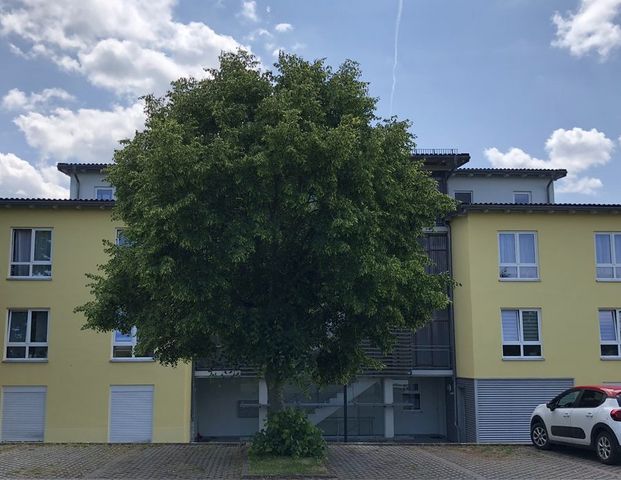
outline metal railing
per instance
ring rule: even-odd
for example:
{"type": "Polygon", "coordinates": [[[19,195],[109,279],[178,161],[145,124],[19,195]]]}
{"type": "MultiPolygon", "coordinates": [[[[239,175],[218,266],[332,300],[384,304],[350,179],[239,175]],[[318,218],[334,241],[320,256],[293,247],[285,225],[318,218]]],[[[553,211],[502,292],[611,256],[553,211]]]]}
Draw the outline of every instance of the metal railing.
{"type": "Polygon", "coordinates": [[[435,148],[428,148],[422,149],[424,148],[418,149],[418,148],[413,150],[413,155],[455,155],[459,154],[459,150],[456,148],[443,148],[439,149],[435,148]]]}

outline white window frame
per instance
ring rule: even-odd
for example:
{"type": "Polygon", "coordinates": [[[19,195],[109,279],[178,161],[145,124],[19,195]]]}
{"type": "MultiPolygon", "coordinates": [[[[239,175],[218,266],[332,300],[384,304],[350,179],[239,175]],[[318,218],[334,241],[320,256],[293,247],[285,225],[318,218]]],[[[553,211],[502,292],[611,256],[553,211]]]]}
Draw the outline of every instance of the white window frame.
{"type": "Polygon", "coordinates": [[[621,359],[621,333],[619,319],[621,319],[621,309],[617,308],[599,308],[598,311],[598,330],[599,334],[600,354],[600,359],[621,359]],[[613,318],[616,336],[617,337],[616,341],[603,341],[601,338],[601,326],[599,320],[599,312],[613,312],[613,318]],[[601,345],[612,345],[617,346],[618,355],[603,355],[601,352],[601,345]]]}
{"type": "Polygon", "coordinates": [[[453,193],[454,199],[458,201],[456,197],[457,194],[470,194],[470,203],[474,203],[474,194],[472,190],[455,190],[453,193]]]}
{"type": "Polygon", "coordinates": [[[126,228],[116,228],[115,233],[115,245],[120,246],[122,246],[119,242],[121,234],[122,234],[125,229],[126,228]]]}
{"type": "MultiPolygon", "coordinates": [[[[621,236],[621,232],[595,232],[594,237],[594,245],[595,263],[596,267],[595,271],[596,281],[603,282],[621,282],[621,277],[616,276],[616,269],[621,267],[621,263],[614,263],[617,258],[617,254],[615,248],[615,235],[621,236]],[[597,235],[605,235],[609,236],[611,244],[611,257],[612,263],[606,264],[601,264],[597,262],[597,235]],[[597,268],[612,268],[613,276],[610,278],[603,277],[599,277],[597,273],[597,268]]],[[[621,259],[621,251],[618,258],[621,259]]]]}
{"type": "Polygon", "coordinates": [[[501,308],[500,315],[501,335],[501,351],[503,360],[543,360],[543,350],[541,326],[542,321],[540,308],[501,308]],[[504,341],[504,329],[502,319],[502,311],[518,311],[518,327],[519,341],[504,341]],[[525,341],[523,335],[523,312],[537,312],[538,332],[539,341],[525,341]],[[520,345],[520,356],[505,356],[502,348],[506,345],[520,345]],[[540,356],[524,356],[524,346],[528,346],[530,345],[535,345],[540,347],[540,356]]]}
{"type": "Polygon", "coordinates": [[[108,201],[105,199],[99,199],[98,196],[99,191],[108,190],[110,190],[111,194],[111,200],[115,200],[115,191],[114,187],[110,186],[96,186],[95,189],[95,199],[102,201],[108,201]]]}
{"type": "Polygon", "coordinates": [[[50,323],[50,313],[49,309],[41,308],[9,308],[7,311],[7,316],[5,340],[5,344],[3,356],[3,360],[6,362],[32,362],[36,363],[47,362],[49,357],[49,345],[50,323]],[[24,312],[27,311],[26,342],[9,342],[12,312],[24,312]],[[31,336],[31,332],[32,312],[47,312],[47,334],[45,342],[33,342],[30,340],[31,336]],[[28,358],[29,347],[45,347],[48,348],[46,358],[28,358]],[[8,358],[7,353],[9,347],[25,347],[25,357],[15,358],[8,358]]]}
{"type": "Polygon", "coordinates": [[[139,357],[135,356],[135,348],[137,344],[137,327],[133,326],[130,333],[131,337],[131,342],[117,342],[115,337],[116,337],[117,330],[112,330],[111,357],[111,362],[153,362],[154,358],[149,356],[145,357],[139,357]],[[114,347],[118,346],[122,346],[124,347],[131,346],[132,350],[132,357],[114,357],[114,347]]]}
{"type": "Polygon", "coordinates": [[[49,276],[33,275],[33,266],[40,265],[49,265],[51,272],[53,263],[53,250],[54,238],[53,229],[50,227],[12,227],[10,233],[11,237],[10,241],[9,266],[8,278],[13,279],[46,280],[52,279],[52,272],[49,276]],[[13,262],[14,246],[14,232],[17,230],[31,230],[30,260],[27,262],[13,262]],[[50,260],[48,261],[34,260],[35,238],[38,231],[50,232],[50,260]],[[12,275],[11,269],[15,265],[29,265],[29,275],[12,275]]]}
{"type": "Polygon", "coordinates": [[[420,383],[409,383],[403,387],[405,387],[402,391],[402,398],[404,403],[403,407],[403,411],[412,412],[422,412],[422,398],[420,386],[420,383]],[[417,396],[419,408],[414,407],[414,400],[417,396]],[[410,399],[406,402],[406,397],[410,399]]]}
{"type": "Polygon", "coordinates": [[[540,281],[540,272],[538,252],[538,236],[536,231],[499,231],[497,234],[498,260],[498,277],[499,281],[505,281],[509,282],[516,281],[526,282],[531,281],[540,281]],[[534,236],[534,245],[535,263],[521,263],[520,260],[519,237],[520,234],[530,234],[534,236]],[[513,235],[515,244],[516,263],[502,263],[501,256],[500,237],[502,235],[513,235]],[[520,267],[535,267],[537,271],[536,277],[528,278],[524,277],[520,277],[520,267]],[[501,277],[500,272],[503,267],[516,267],[518,277],[501,277]]]}
{"type": "Polygon", "coordinates": [[[516,204],[531,204],[532,202],[532,192],[530,191],[514,191],[513,194],[513,203],[516,204]],[[516,195],[527,195],[528,197],[528,202],[524,203],[525,202],[516,202],[516,195]]]}

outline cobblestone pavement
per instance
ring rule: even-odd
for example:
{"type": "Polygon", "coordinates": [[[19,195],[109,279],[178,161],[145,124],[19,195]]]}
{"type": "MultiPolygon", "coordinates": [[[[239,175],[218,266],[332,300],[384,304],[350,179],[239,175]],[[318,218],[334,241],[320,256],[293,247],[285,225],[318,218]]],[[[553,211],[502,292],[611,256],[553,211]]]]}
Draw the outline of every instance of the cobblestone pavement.
{"type": "Polygon", "coordinates": [[[486,479],[513,479],[517,480],[536,479],[621,479],[621,466],[607,466],[599,463],[592,452],[572,449],[559,449],[549,452],[540,452],[529,446],[437,445],[350,445],[332,445],[329,456],[329,471],[340,479],[486,479]]]}
{"type": "Polygon", "coordinates": [[[0,446],[0,478],[35,478],[58,479],[63,478],[110,479],[114,478],[161,479],[237,479],[241,477],[245,454],[244,448],[239,445],[204,444],[200,445],[179,445],[175,444],[155,445],[130,445],[72,444],[56,445],[52,444],[36,445],[12,445],[0,446]]]}
{"type": "MultiPolygon", "coordinates": [[[[331,477],[342,479],[514,479],[621,479],[621,466],[606,466],[599,463],[592,452],[570,449],[560,449],[550,452],[541,452],[526,446],[415,445],[367,444],[332,444],[329,449],[328,466],[331,477]]],[[[166,445],[61,445],[47,444],[43,445],[25,444],[21,445],[0,445],[0,478],[73,479],[151,478],[158,479],[236,479],[242,477],[246,455],[245,447],[236,444],[166,445]]]]}

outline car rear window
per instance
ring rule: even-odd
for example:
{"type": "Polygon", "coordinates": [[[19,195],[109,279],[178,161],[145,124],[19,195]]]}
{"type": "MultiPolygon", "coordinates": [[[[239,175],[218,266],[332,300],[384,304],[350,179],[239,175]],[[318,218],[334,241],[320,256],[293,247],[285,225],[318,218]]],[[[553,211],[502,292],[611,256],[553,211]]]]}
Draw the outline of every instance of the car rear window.
{"type": "Polygon", "coordinates": [[[619,407],[620,406],[621,406],[621,394],[616,397],[619,407]]]}

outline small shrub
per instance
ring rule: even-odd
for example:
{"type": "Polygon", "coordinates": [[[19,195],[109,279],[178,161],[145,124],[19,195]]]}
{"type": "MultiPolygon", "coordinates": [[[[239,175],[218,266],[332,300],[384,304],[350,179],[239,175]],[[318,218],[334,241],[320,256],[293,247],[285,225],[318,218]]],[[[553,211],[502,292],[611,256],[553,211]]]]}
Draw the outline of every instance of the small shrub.
{"type": "Polygon", "coordinates": [[[250,450],[250,455],[261,456],[279,456],[325,458],[326,443],[322,436],[321,430],[308,420],[304,412],[290,408],[286,408],[280,412],[269,414],[266,423],[266,427],[254,436],[250,450]]]}

